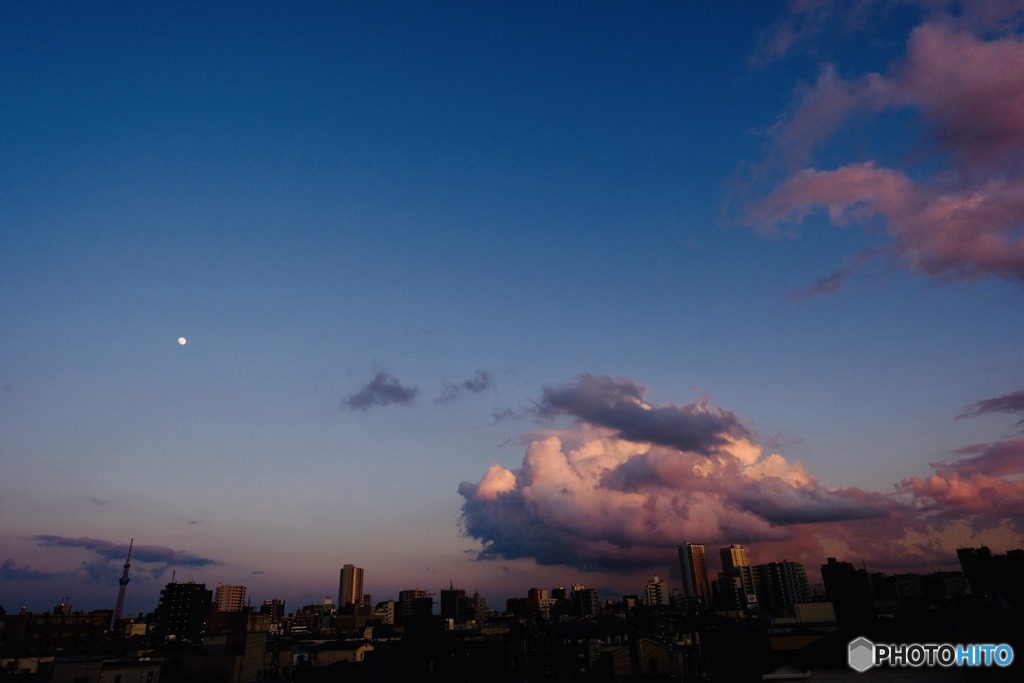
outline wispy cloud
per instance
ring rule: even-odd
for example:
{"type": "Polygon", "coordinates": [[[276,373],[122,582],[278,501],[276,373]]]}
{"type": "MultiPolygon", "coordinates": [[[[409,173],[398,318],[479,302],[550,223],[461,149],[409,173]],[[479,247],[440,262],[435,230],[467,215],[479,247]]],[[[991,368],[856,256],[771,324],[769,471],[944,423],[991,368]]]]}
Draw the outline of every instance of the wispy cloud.
{"type": "MultiPolygon", "coordinates": [[[[771,164],[788,170],[766,196],[748,206],[747,224],[763,230],[800,225],[811,213],[822,212],[838,227],[880,228],[890,237],[885,246],[852,258],[805,293],[831,292],[879,255],[912,272],[946,280],[972,280],[992,276],[1024,282],[1024,82],[1018,73],[1024,60],[1024,13],[1009,3],[994,2],[983,12],[976,2],[956,16],[941,10],[922,11],[922,22],[909,34],[903,55],[884,72],[843,77],[836,65],[823,64],[815,84],[798,90],[798,104],[771,128],[771,164]],[[848,127],[880,120],[879,113],[899,110],[913,117],[930,153],[901,168],[889,167],[871,154],[828,169],[814,166],[823,143],[842,135],[848,127]]],[[[832,10],[813,2],[800,23],[780,30],[774,43],[780,56],[787,44],[813,36],[832,10]]]]}
{"type": "Polygon", "coordinates": [[[454,384],[445,383],[443,392],[439,397],[434,400],[438,403],[449,403],[455,400],[464,391],[472,393],[481,393],[487,390],[493,386],[493,376],[487,371],[481,370],[476,372],[473,377],[460,383],[454,384]]]}
{"type": "Polygon", "coordinates": [[[352,412],[357,410],[366,411],[372,408],[385,406],[393,404],[407,405],[413,402],[418,392],[416,388],[404,386],[397,378],[384,371],[378,371],[372,380],[359,391],[342,401],[342,407],[352,412]]]}
{"type": "MultiPolygon", "coordinates": [[[[154,545],[135,544],[131,551],[133,565],[140,564],[157,565],[151,569],[154,576],[158,576],[171,567],[201,567],[221,564],[215,560],[194,555],[185,551],[154,545]]],[[[107,560],[123,561],[129,552],[129,544],[119,543],[86,537],[72,538],[53,535],[36,535],[31,538],[41,547],[81,548],[89,551],[107,560]]],[[[103,570],[87,566],[87,570],[94,572],[103,570]]]]}
{"type": "Polygon", "coordinates": [[[1017,424],[1024,424],[1024,390],[997,397],[978,401],[965,408],[957,417],[962,418],[974,417],[991,413],[1017,414],[1021,418],[1017,424]]]}

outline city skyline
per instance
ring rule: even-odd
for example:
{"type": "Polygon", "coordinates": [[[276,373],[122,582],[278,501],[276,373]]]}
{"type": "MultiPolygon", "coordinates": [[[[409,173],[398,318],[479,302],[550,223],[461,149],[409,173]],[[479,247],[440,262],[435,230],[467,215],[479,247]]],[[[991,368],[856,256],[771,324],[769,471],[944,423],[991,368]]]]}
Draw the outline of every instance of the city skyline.
{"type": "Polygon", "coordinates": [[[308,605],[341,588],[337,571],[351,561],[365,570],[373,600],[418,586],[434,591],[453,584],[492,598],[527,585],[582,585],[639,594],[653,574],[676,586],[681,543],[714,550],[739,543],[749,557],[817,563],[827,556],[889,572],[955,565],[955,548],[1024,546],[1024,375],[1019,364],[1024,315],[1024,23],[1017,2],[966,2],[958,10],[928,2],[849,2],[749,2],[722,8],[671,3],[342,3],[88,7],[61,1],[0,5],[0,124],[0,606],[47,608],[66,596],[80,609],[113,607],[123,578],[126,615],[149,609],[170,578],[246,587],[255,602],[274,597],[308,605]]]}

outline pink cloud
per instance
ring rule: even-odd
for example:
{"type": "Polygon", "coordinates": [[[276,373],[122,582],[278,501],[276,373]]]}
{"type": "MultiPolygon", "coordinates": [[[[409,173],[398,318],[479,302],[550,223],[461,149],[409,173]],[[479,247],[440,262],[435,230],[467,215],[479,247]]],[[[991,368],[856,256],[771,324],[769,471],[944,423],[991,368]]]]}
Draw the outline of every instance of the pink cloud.
{"type": "MultiPolygon", "coordinates": [[[[626,431],[648,423],[638,418],[632,401],[604,402],[598,397],[645,396],[646,388],[630,380],[584,375],[575,381],[545,390],[544,394],[578,398],[561,402],[561,417],[577,418],[572,427],[532,437],[518,467],[491,466],[477,483],[463,482],[458,489],[463,501],[461,523],[465,534],[480,541],[479,560],[531,558],[539,564],[618,572],[664,567],[678,543],[689,540],[710,545],[747,544],[766,561],[785,558],[818,562],[838,546],[882,566],[898,557],[902,567],[927,566],[952,550],[945,533],[969,528],[977,532],[1005,534],[1007,528],[1024,526],[1024,438],[966,448],[954,462],[934,464],[932,476],[907,478],[889,495],[859,489],[826,487],[800,463],[764,448],[733,413],[701,403],[702,409],[730,419],[716,421],[713,435],[703,424],[697,428],[699,450],[678,446],[679,434],[694,428],[688,406],[661,405],[662,414],[648,436],[672,435],[672,442],[626,437],[626,431]],[[601,421],[597,425],[582,417],[584,412],[601,421]]],[[[640,399],[645,411],[656,409],[640,399]]]]}
{"type": "Polygon", "coordinates": [[[957,419],[999,412],[1012,414],[1016,413],[1021,415],[1021,419],[1017,424],[1024,424],[1024,390],[1019,391],[993,398],[978,401],[964,409],[963,413],[959,414],[957,419]]]}
{"type": "Polygon", "coordinates": [[[625,395],[641,397],[647,389],[627,380],[585,375],[573,382],[544,390],[545,402],[557,395],[562,415],[582,419],[585,413],[599,424],[585,420],[572,430],[559,430],[559,436],[536,437],[527,447],[521,465],[515,469],[492,465],[477,484],[463,482],[458,489],[464,500],[462,522],[466,533],[482,542],[481,559],[531,557],[539,563],[622,570],[663,564],[665,551],[684,540],[698,538],[710,543],[764,541],[808,545],[794,528],[799,525],[885,516],[893,505],[885,497],[854,490],[824,488],[800,463],[790,462],[780,454],[764,452],[731,412],[701,404],[651,406],[640,401],[643,413],[662,411],[653,417],[638,415],[636,402],[618,399],[625,395]],[[694,419],[694,410],[713,418],[708,422],[694,419]],[[642,432],[650,439],[645,441],[631,435],[642,432]]]}
{"type": "Polygon", "coordinates": [[[832,171],[806,169],[787,178],[766,198],[751,209],[752,223],[764,225],[799,223],[812,211],[824,211],[832,222],[841,227],[881,220],[894,240],[885,250],[912,271],[939,277],[973,279],[991,274],[1024,280],[1024,184],[994,178],[970,189],[944,188],[916,183],[900,172],[875,166],[873,162],[848,165],[832,171]]]}
{"type": "Polygon", "coordinates": [[[934,463],[935,474],[924,478],[914,476],[899,483],[902,489],[912,493],[933,524],[944,525],[954,518],[968,518],[974,526],[990,526],[1006,521],[1024,533],[1024,439],[1016,438],[972,449],[981,451],[979,455],[947,463],[934,463]]]}
{"type": "Polygon", "coordinates": [[[798,90],[798,105],[771,128],[772,160],[783,167],[810,164],[823,143],[841,134],[850,121],[862,121],[884,110],[905,109],[916,117],[932,151],[916,167],[886,168],[873,159],[853,161],[829,170],[811,167],[786,175],[763,199],[748,206],[747,224],[764,231],[801,224],[810,213],[822,212],[838,227],[860,226],[876,229],[890,239],[884,247],[857,255],[808,290],[812,293],[831,291],[879,253],[909,271],[943,279],[976,279],[995,275],[1024,282],[1024,80],[1019,76],[1024,65],[1024,15],[1003,9],[980,20],[967,11],[959,19],[938,13],[910,33],[905,55],[884,74],[871,73],[845,80],[833,65],[823,65],[815,84],[798,90]]]}
{"type": "Polygon", "coordinates": [[[926,122],[935,128],[938,142],[942,147],[953,151],[968,167],[986,172],[1003,163],[1018,165],[1024,141],[1024,80],[1020,77],[1024,64],[1024,38],[1011,33],[996,39],[984,40],[969,32],[955,29],[948,22],[922,25],[914,30],[909,40],[907,62],[897,68],[891,80],[890,96],[894,104],[905,104],[921,111],[926,122]]]}

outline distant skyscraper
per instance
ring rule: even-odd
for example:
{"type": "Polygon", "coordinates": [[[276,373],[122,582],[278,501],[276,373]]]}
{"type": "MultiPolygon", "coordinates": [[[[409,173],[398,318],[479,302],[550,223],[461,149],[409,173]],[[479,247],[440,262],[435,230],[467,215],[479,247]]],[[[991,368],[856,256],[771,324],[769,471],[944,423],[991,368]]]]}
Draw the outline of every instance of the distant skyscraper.
{"type": "Polygon", "coordinates": [[[339,593],[337,603],[339,607],[344,607],[348,605],[356,605],[363,604],[363,580],[364,570],[351,564],[345,564],[340,571],[339,593]]]}
{"type": "Polygon", "coordinates": [[[982,595],[994,593],[994,584],[992,574],[992,568],[993,564],[991,551],[986,545],[979,548],[972,548],[966,547],[957,549],[957,554],[961,567],[973,594],[982,595]]]}
{"type": "Polygon", "coordinates": [[[709,605],[709,593],[706,564],[705,549],[702,544],[686,543],[678,547],[679,560],[683,583],[683,594],[688,597],[697,599],[704,605],[709,605]]]}
{"type": "Polygon", "coordinates": [[[647,606],[658,606],[667,604],[667,592],[664,584],[656,574],[653,578],[648,581],[645,594],[647,606]]]}
{"type": "Polygon", "coordinates": [[[587,588],[578,584],[573,584],[572,600],[577,616],[585,618],[601,614],[601,605],[598,590],[591,588],[587,588]]]}
{"type": "Polygon", "coordinates": [[[456,623],[461,623],[463,614],[463,604],[467,597],[465,589],[455,589],[450,582],[450,588],[440,590],[440,613],[442,618],[455,620],[456,623]]]}
{"type": "Polygon", "coordinates": [[[759,609],[773,614],[790,616],[794,613],[796,604],[810,602],[811,594],[804,564],[800,562],[784,561],[753,566],[758,595],[759,609]]]}
{"type": "Polygon", "coordinates": [[[722,566],[722,572],[718,575],[717,590],[717,599],[719,608],[728,611],[752,611],[756,609],[756,589],[753,571],[749,565],[746,554],[746,549],[742,546],[734,544],[726,548],[719,549],[722,566]]]}
{"type": "Polygon", "coordinates": [[[127,585],[129,581],[130,558],[134,540],[132,537],[123,570],[123,574],[119,580],[119,588],[118,595],[113,616],[115,622],[123,617],[123,609],[127,585]]]}
{"type": "Polygon", "coordinates": [[[735,568],[748,565],[745,546],[735,544],[720,550],[720,556],[722,564],[722,572],[729,575],[735,568]]]}
{"type": "Polygon", "coordinates": [[[237,585],[228,585],[221,583],[215,588],[214,601],[219,612],[240,612],[246,605],[246,598],[247,590],[245,586],[237,585]]]}
{"type": "Polygon", "coordinates": [[[268,599],[263,602],[259,612],[262,614],[268,614],[271,623],[278,623],[285,614],[285,601],[281,599],[268,599]]]}
{"type": "Polygon", "coordinates": [[[205,584],[197,584],[191,581],[186,583],[168,583],[161,592],[159,604],[155,614],[158,626],[158,632],[165,638],[185,639],[197,644],[201,642],[211,607],[212,592],[206,589],[205,584]]]}
{"type": "Polygon", "coordinates": [[[417,619],[428,618],[432,615],[433,604],[433,600],[430,593],[423,589],[417,588],[401,591],[399,593],[399,597],[400,619],[403,624],[408,624],[417,619]]]}

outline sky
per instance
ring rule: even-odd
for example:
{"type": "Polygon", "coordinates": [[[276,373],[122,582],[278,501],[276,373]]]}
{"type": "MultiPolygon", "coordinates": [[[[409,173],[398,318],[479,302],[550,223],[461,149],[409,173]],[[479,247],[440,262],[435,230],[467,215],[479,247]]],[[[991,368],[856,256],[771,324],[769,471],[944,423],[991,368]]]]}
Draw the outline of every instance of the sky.
{"type": "Polygon", "coordinates": [[[290,611],[336,594],[342,564],[364,567],[366,591],[380,601],[408,588],[479,590],[495,608],[533,586],[591,585],[606,599],[639,592],[653,574],[680,587],[676,546],[704,542],[715,574],[718,548],[743,543],[752,562],[804,560],[813,584],[827,555],[884,572],[956,569],[955,547],[986,544],[999,553],[1024,543],[1024,2],[568,2],[2,3],[0,11],[0,607],[44,611],[67,598],[75,609],[112,609],[129,542],[134,539],[126,612],[151,611],[170,580],[247,585],[253,603],[283,597],[290,611]]]}

